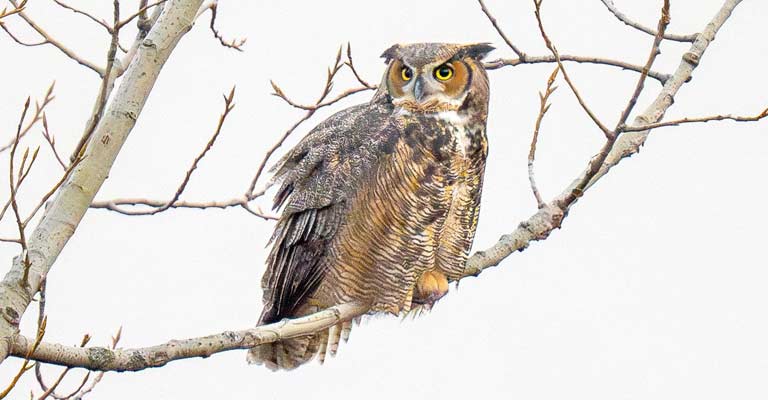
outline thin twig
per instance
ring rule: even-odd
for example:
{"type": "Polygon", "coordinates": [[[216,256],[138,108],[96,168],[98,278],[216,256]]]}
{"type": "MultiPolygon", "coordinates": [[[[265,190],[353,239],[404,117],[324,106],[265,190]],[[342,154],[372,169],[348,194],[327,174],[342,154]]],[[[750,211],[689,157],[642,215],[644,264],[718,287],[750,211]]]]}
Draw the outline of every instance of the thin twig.
{"type": "MultiPolygon", "coordinates": [[[[615,67],[640,73],[642,70],[642,66],[632,64],[621,61],[606,58],[577,56],[560,54],[560,62],[569,62],[595,64],[615,67]]],[[[527,55],[524,61],[518,58],[514,59],[501,59],[485,62],[483,67],[487,70],[493,70],[502,68],[508,66],[513,66],[546,63],[557,63],[556,57],[552,55],[538,56],[533,56],[527,55]]],[[[665,84],[671,75],[653,71],[649,71],[648,75],[663,84],[665,84]]]]}
{"type": "Polygon", "coordinates": [[[354,65],[353,61],[351,47],[351,45],[348,41],[347,46],[347,60],[345,63],[350,69],[359,83],[369,89],[374,90],[376,89],[376,85],[372,85],[365,81],[358,73],[354,65]]]}
{"type": "Polygon", "coordinates": [[[91,14],[83,10],[76,8],[65,3],[59,0],[53,0],[56,4],[77,14],[83,15],[104,28],[105,28],[108,33],[112,33],[112,28],[102,19],[97,18],[91,14]]]}
{"type": "Polygon", "coordinates": [[[606,137],[610,137],[611,132],[600,120],[588,106],[576,87],[563,65],[558,51],[555,46],[546,34],[540,12],[543,0],[533,0],[535,8],[535,14],[538,24],[539,30],[547,48],[548,48],[554,57],[562,73],[564,78],[573,92],[582,108],[592,120],[600,129],[606,137]]]}
{"type": "Polygon", "coordinates": [[[348,44],[347,55],[348,60],[344,64],[340,64],[341,54],[341,47],[339,50],[333,67],[329,68],[325,85],[321,94],[314,104],[310,105],[303,105],[291,100],[275,82],[271,81],[274,92],[273,95],[281,98],[288,104],[294,107],[307,111],[302,117],[291,126],[267,152],[257,170],[256,174],[252,180],[245,195],[250,201],[261,196],[267,191],[265,187],[256,192],[255,189],[258,181],[268,161],[272,155],[293,132],[304,122],[310,119],[318,109],[332,105],[354,94],[369,90],[375,90],[378,86],[369,84],[359,76],[354,66],[351,56],[351,50],[348,44]],[[333,98],[329,100],[325,100],[330,93],[333,86],[333,81],[343,65],[347,65],[362,85],[362,87],[348,89],[333,98]]]}
{"type": "Polygon", "coordinates": [[[639,96],[644,88],[644,81],[659,52],[659,46],[661,42],[663,34],[670,21],[669,6],[669,0],[664,0],[664,4],[661,10],[661,14],[658,24],[658,34],[654,39],[650,53],[637,84],[628,103],[627,107],[623,110],[616,128],[607,135],[607,139],[605,143],[598,154],[591,159],[585,174],[576,183],[572,188],[571,193],[562,200],[561,206],[568,207],[568,205],[583,195],[584,192],[600,171],[611,152],[621,132],[618,128],[623,125],[631,112],[639,96]]]}
{"type": "Polygon", "coordinates": [[[626,122],[636,104],[638,99],[644,88],[645,79],[660,51],[659,47],[667,27],[670,22],[670,15],[669,11],[670,5],[669,0],[664,0],[660,18],[657,27],[657,33],[654,39],[651,50],[640,77],[639,78],[633,93],[630,98],[627,105],[621,115],[617,124],[617,128],[613,131],[618,135],[618,127],[623,126],[626,122]]]}
{"type": "MultiPolygon", "coordinates": [[[[296,129],[304,122],[311,118],[330,93],[333,86],[333,79],[342,67],[341,60],[342,48],[340,47],[337,53],[333,67],[328,69],[326,81],[325,85],[318,99],[315,103],[316,108],[310,107],[305,109],[307,112],[284,133],[273,146],[268,149],[259,166],[255,175],[252,179],[245,195],[248,200],[252,200],[265,194],[267,187],[255,193],[255,188],[260,177],[268,161],[272,155],[296,129]]],[[[283,92],[274,82],[271,81],[274,91],[273,95],[287,101],[288,97],[283,92]]],[[[292,102],[288,102],[295,107],[299,104],[292,102]]],[[[337,97],[334,102],[339,100],[344,97],[337,97]]],[[[343,96],[345,97],[353,93],[348,93],[343,96]]]]}
{"type": "MultiPolygon", "coordinates": [[[[616,8],[612,0],[601,0],[608,10],[620,21],[629,26],[652,36],[656,36],[658,31],[655,31],[650,28],[646,27],[639,23],[632,20],[616,8]]],[[[691,42],[695,41],[699,34],[680,35],[664,33],[662,38],[664,39],[681,42],[691,42]]]]}
{"type": "Polygon", "coordinates": [[[79,385],[67,395],[57,395],[55,392],[50,395],[57,400],[68,400],[72,398],[78,394],[83,388],[88,381],[91,375],[91,371],[88,371],[84,376],[79,385]]]}
{"type": "Polygon", "coordinates": [[[59,163],[63,170],[67,171],[67,166],[62,159],[56,147],[55,138],[50,134],[48,126],[46,114],[44,112],[42,117],[43,125],[43,129],[42,134],[44,138],[49,145],[58,163],[59,163]]]}
{"type": "Polygon", "coordinates": [[[242,46],[247,42],[247,38],[238,39],[234,38],[229,41],[225,40],[218,30],[215,26],[217,16],[218,4],[218,0],[212,0],[212,1],[203,6],[198,13],[196,19],[198,18],[207,10],[211,10],[211,18],[209,27],[215,38],[219,41],[222,46],[243,52],[242,46]]]}
{"type": "Polygon", "coordinates": [[[538,208],[542,208],[546,205],[540,194],[535,180],[534,169],[534,164],[537,145],[541,124],[546,113],[552,104],[548,104],[549,97],[554,93],[557,88],[554,83],[559,72],[559,66],[557,66],[550,75],[547,81],[547,84],[544,93],[539,92],[540,106],[539,113],[536,120],[533,134],[528,157],[528,166],[529,180],[531,188],[537,203],[538,208]]]}
{"type": "Polygon", "coordinates": [[[108,98],[109,87],[113,81],[112,75],[112,71],[115,61],[119,37],[119,29],[117,26],[120,20],[119,11],[120,11],[119,0],[113,0],[113,23],[114,28],[111,33],[111,41],[107,56],[107,66],[102,78],[98,100],[98,106],[89,124],[71,156],[69,160],[73,161],[83,154],[93,132],[96,128],[103,114],[108,98]]]}
{"type": "MultiPolygon", "coordinates": [[[[177,200],[170,205],[170,208],[205,209],[224,209],[234,207],[241,207],[250,213],[266,220],[277,220],[276,216],[262,211],[260,207],[254,209],[248,204],[248,200],[244,197],[240,197],[222,201],[212,201],[200,202],[177,200]]],[[[91,204],[91,208],[98,209],[104,209],[126,215],[137,215],[129,210],[125,210],[123,206],[134,206],[161,207],[169,203],[167,201],[141,198],[122,198],[104,201],[96,201],[91,204]]]]}
{"type": "Polygon", "coordinates": [[[126,215],[152,215],[160,213],[174,207],[174,205],[179,199],[181,195],[184,191],[192,175],[197,168],[199,163],[213,146],[220,134],[225,121],[227,117],[234,107],[233,99],[234,99],[235,88],[233,87],[228,95],[224,95],[224,110],[219,118],[217,126],[213,134],[202,151],[197,155],[171,199],[161,205],[153,210],[143,211],[125,210],[115,209],[116,205],[111,202],[106,208],[119,212],[126,215]]]}
{"type": "MultiPolygon", "coordinates": [[[[27,124],[21,131],[19,135],[22,139],[35,124],[43,119],[45,109],[55,98],[53,91],[55,84],[54,80],[48,88],[41,103],[35,100],[35,110],[30,120],[27,124]]],[[[16,141],[15,136],[6,144],[0,147],[0,153],[4,152],[12,147],[16,141]]]]}
{"type": "MultiPolygon", "coordinates": [[[[146,17],[146,11],[149,7],[146,0],[141,0],[139,5],[140,9],[144,9],[144,13],[139,13],[139,18],[137,24],[138,31],[133,44],[127,53],[118,64],[116,68],[112,68],[106,79],[103,79],[94,102],[91,114],[87,122],[80,140],[76,146],[75,151],[71,154],[70,159],[74,159],[80,152],[90,136],[90,132],[97,126],[102,114],[102,110],[114,87],[115,81],[118,77],[122,76],[125,71],[127,66],[131,64],[138,51],[140,45],[144,40],[152,27],[157,20],[163,8],[163,3],[157,4],[151,17],[146,17]]],[[[112,29],[113,41],[119,33],[119,28],[112,29]]],[[[119,44],[119,40],[115,43],[119,44]]]]}
{"type": "MultiPolygon", "coordinates": [[[[20,134],[25,117],[30,105],[30,98],[28,97],[25,103],[20,120],[18,125],[15,142],[10,151],[9,164],[9,174],[10,202],[16,221],[19,237],[19,243],[22,248],[22,255],[24,268],[22,280],[19,282],[23,289],[27,285],[27,281],[29,270],[31,263],[30,264],[24,225],[21,218],[16,196],[17,190],[25,175],[20,175],[17,179],[18,184],[14,184],[14,163],[15,155],[20,139],[20,134]]],[[[24,157],[26,160],[26,152],[24,157]]],[[[23,170],[23,165],[20,170],[23,170]]]]}
{"type": "Polygon", "coordinates": [[[332,105],[345,98],[351,95],[361,92],[374,89],[376,87],[366,87],[366,86],[348,89],[331,99],[323,102],[310,105],[305,105],[297,103],[288,98],[282,90],[272,81],[270,82],[274,90],[273,95],[281,98],[288,104],[296,108],[307,111],[312,111],[332,105]]]}
{"type": "Polygon", "coordinates": [[[34,341],[25,354],[24,361],[21,367],[10,383],[3,392],[0,392],[0,399],[4,399],[16,385],[23,374],[34,367],[29,364],[32,354],[37,350],[43,339],[45,332],[47,317],[44,317],[41,326],[38,330],[36,337],[34,341]]]}
{"type": "Polygon", "coordinates": [[[7,9],[7,7],[4,7],[2,11],[0,11],[0,19],[16,14],[24,10],[25,6],[26,6],[27,0],[22,0],[22,1],[18,6],[14,6],[14,8],[10,10],[7,9]]]}
{"type": "MultiPolygon", "coordinates": [[[[22,11],[15,13],[20,17],[41,36],[42,36],[44,40],[41,44],[49,44],[57,48],[68,57],[82,65],[92,70],[101,76],[103,76],[104,72],[101,68],[79,56],[73,51],[51,36],[35,22],[22,11]]],[[[11,4],[18,8],[16,0],[9,0],[11,4]]],[[[8,30],[4,27],[2,28],[8,32],[8,30]]]]}
{"type": "MultiPolygon", "coordinates": [[[[34,367],[35,371],[35,375],[41,388],[44,392],[37,400],[43,400],[54,393],[55,390],[70,370],[72,368],[67,368],[61,373],[52,386],[46,388],[41,372],[40,363],[36,363],[34,367]]],[[[47,277],[42,276],[39,293],[40,297],[39,301],[38,330],[40,330],[45,320],[46,292],[47,277]]],[[[88,343],[89,336],[85,335],[81,343],[81,347],[84,347],[88,343]]]]}
{"type": "Polygon", "coordinates": [[[509,46],[522,62],[525,62],[527,55],[521,49],[514,45],[510,39],[506,35],[498,24],[496,19],[486,7],[483,0],[478,0],[479,5],[480,5],[483,12],[487,17],[497,32],[508,46],[509,46]]]}
{"type": "MultiPolygon", "coordinates": [[[[554,199],[523,222],[513,232],[504,235],[492,246],[486,249],[477,251],[468,259],[465,274],[479,275],[483,270],[497,265],[512,254],[528,247],[532,242],[546,239],[553,230],[560,228],[563,220],[568,214],[571,206],[575,203],[574,191],[582,193],[602,178],[624,159],[637,153],[646,140],[651,131],[646,130],[620,136],[613,146],[608,146],[609,139],[601,150],[590,162],[586,169],[554,199]],[[589,181],[582,189],[576,190],[584,181],[589,181]],[[602,156],[607,152],[607,157],[602,156]]],[[[635,120],[637,125],[656,123],[673,104],[675,96],[683,85],[690,80],[691,75],[699,64],[690,60],[700,61],[718,31],[728,19],[741,0],[725,0],[721,8],[705,27],[697,39],[683,57],[678,67],[650,105],[635,120]]]]}
{"type": "Polygon", "coordinates": [[[45,40],[38,42],[26,42],[21,39],[11,32],[5,25],[1,20],[0,22],[0,28],[4,30],[9,37],[18,44],[27,47],[35,47],[44,45],[49,43],[45,40]]]}
{"type": "Polygon", "coordinates": [[[114,28],[118,30],[120,29],[129,23],[134,19],[138,17],[142,17],[142,16],[146,17],[146,11],[156,6],[160,5],[164,3],[169,0],[161,0],[154,2],[150,4],[145,4],[147,0],[144,0],[140,6],[138,11],[127,18],[123,20],[116,24],[116,28],[114,28]]]}
{"type": "Polygon", "coordinates": [[[752,116],[738,116],[730,114],[701,117],[687,117],[685,118],[642,125],[627,125],[620,127],[619,130],[623,132],[637,132],[664,127],[675,126],[690,123],[704,123],[714,121],[719,121],[728,120],[738,122],[755,122],[768,117],[768,108],[759,114],[752,116]]]}

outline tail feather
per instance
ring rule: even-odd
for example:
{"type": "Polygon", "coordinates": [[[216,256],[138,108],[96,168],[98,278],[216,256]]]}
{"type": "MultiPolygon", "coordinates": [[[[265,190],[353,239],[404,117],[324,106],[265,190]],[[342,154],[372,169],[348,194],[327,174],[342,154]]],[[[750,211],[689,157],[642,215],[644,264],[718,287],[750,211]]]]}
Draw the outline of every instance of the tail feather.
{"type": "Polygon", "coordinates": [[[341,336],[345,343],[348,342],[352,327],[352,321],[346,321],[342,323],[341,336]]]}
{"type": "Polygon", "coordinates": [[[328,341],[328,331],[324,331],[321,333],[322,337],[320,339],[320,347],[318,351],[318,360],[321,365],[325,363],[324,362],[326,357],[328,341]]]}
{"type": "Polygon", "coordinates": [[[258,346],[249,350],[247,357],[248,364],[264,365],[271,370],[291,370],[310,361],[316,356],[321,364],[325,361],[327,354],[335,357],[341,339],[348,340],[352,325],[351,321],[337,324],[325,331],[306,336],[283,340],[258,346]]]}

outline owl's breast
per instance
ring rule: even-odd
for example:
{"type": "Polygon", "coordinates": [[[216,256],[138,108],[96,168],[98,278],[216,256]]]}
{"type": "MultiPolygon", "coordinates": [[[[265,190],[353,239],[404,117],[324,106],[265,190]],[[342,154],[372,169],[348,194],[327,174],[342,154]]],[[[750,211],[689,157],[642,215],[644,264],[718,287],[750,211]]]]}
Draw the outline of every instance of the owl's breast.
{"type": "Polygon", "coordinates": [[[433,114],[439,128],[435,130],[437,137],[442,136],[439,141],[443,143],[443,147],[440,151],[453,153],[451,158],[468,161],[479,156],[484,159],[487,152],[487,148],[485,132],[485,124],[479,122],[474,118],[467,114],[456,111],[444,111],[433,114]]]}

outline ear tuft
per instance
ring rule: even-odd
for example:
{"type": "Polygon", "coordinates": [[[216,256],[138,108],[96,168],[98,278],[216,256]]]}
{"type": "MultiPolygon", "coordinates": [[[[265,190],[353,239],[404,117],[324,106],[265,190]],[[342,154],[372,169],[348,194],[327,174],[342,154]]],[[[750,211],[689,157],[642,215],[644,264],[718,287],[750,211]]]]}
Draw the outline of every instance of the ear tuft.
{"type": "Polygon", "coordinates": [[[488,43],[478,43],[464,46],[460,52],[461,52],[464,57],[470,57],[476,60],[480,61],[487,56],[487,54],[494,50],[496,48],[488,43]]]}
{"type": "Polygon", "coordinates": [[[396,58],[398,53],[400,49],[400,45],[399,44],[395,44],[386,50],[382,53],[381,57],[385,59],[385,63],[389,63],[392,59],[396,58]]]}

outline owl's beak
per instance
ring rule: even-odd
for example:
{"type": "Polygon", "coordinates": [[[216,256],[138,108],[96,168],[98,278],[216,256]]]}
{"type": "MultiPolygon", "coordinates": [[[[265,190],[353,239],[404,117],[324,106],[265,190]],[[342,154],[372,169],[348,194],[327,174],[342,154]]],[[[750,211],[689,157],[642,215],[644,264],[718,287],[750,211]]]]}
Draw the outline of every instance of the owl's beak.
{"type": "Polygon", "coordinates": [[[418,102],[422,102],[426,93],[424,90],[424,82],[422,77],[417,77],[415,82],[414,83],[414,90],[413,88],[414,97],[418,102]]]}

